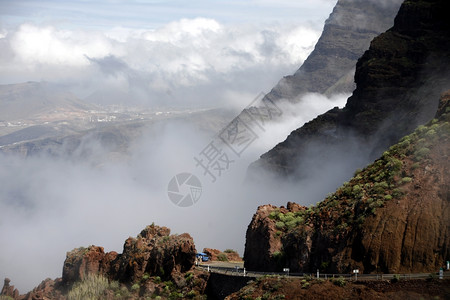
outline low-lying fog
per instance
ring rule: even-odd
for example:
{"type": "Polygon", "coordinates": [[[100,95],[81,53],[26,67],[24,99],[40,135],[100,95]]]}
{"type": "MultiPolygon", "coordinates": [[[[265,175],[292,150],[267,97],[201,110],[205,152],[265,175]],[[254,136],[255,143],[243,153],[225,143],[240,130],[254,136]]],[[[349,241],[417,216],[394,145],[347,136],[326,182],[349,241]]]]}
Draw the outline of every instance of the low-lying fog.
{"type": "Polygon", "coordinates": [[[193,237],[198,251],[207,246],[220,249],[232,248],[238,250],[242,256],[245,243],[245,231],[258,205],[266,204],[285,205],[288,200],[308,205],[320,200],[328,192],[327,187],[310,184],[280,185],[276,191],[266,190],[255,191],[248,189],[244,182],[248,165],[307,121],[335,106],[343,106],[348,95],[341,95],[330,98],[313,94],[304,97],[299,104],[278,103],[284,121],[251,128],[257,136],[239,156],[218,142],[218,136],[200,132],[194,120],[163,122],[149,127],[144,135],[133,143],[129,151],[129,160],[104,162],[99,166],[95,160],[107,153],[94,141],[85,141],[83,147],[91,149],[91,155],[80,161],[65,157],[56,158],[44,155],[25,158],[0,155],[0,180],[2,184],[0,191],[0,219],[2,246],[0,261],[0,276],[12,278],[14,284],[24,291],[31,288],[47,277],[60,277],[66,252],[76,247],[94,244],[104,246],[105,250],[121,252],[124,240],[129,236],[135,236],[147,225],[153,223],[170,227],[173,233],[189,232],[193,237]],[[171,202],[168,196],[168,184],[172,177],[183,172],[193,173],[202,183],[202,195],[195,205],[182,208],[171,202]],[[229,163],[228,170],[222,162],[222,171],[211,169],[217,180],[197,166],[194,157],[201,159],[211,142],[228,155],[229,163]]]}

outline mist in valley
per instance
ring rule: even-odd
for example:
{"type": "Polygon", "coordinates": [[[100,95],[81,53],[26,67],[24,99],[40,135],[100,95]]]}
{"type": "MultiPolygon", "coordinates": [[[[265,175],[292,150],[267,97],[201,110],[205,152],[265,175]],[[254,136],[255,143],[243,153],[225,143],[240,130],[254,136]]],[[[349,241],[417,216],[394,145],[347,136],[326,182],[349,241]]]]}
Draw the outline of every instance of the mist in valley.
{"type": "MultiPolygon", "coordinates": [[[[180,112],[177,117],[169,116],[139,125],[139,133],[126,140],[126,147],[119,151],[98,140],[88,131],[75,131],[80,143],[68,151],[66,141],[49,151],[37,151],[27,155],[19,151],[21,143],[7,145],[18,152],[0,151],[0,237],[3,242],[0,252],[0,277],[8,277],[21,292],[26,292],[48,277],[55,278],[60,276],[66,252],[80,246],[99,245],[110,251],[121,252],[124,240],[129,236],[135,236],[147,225],[153,223],[171,228],[172,233],[191,233],[200,252],[204,247],[223,249],[232,248],[243,254],[246,228],[258,206],[264,204],[285,205],[289,200],[305,205],[314,204],[347,179],[348,174],[337,171],[331,182],[279,180],[266,187],[252,185],[246,179],[249,165],[306,122],[336,106],[342,107],[349,95],[324,96],[316,94],[303,95],[300,101],[277,101],[276,105],[281,113],[279,120],[258,125],[248,124],[255,138],[239,155],[220,141],[222,129],[262,92],[269,91],[282,76],[295,72],[314,47],[326,18],[336,1],[318,1],[314,18],[242,22],[228,22],[212,17],[176,18],[150,28],[129,26],[89,29],[66,26],[71,22],[25,21],[28,16],[14,15],[11,9],[0,29],[0,49],[4,54],[0,59],[0,83],[9,84],[36,81],[70,93],[85,103],[106,107],[112,104],[164,113],[175,109],[180,112]],[[168,198],[168,185],[173,176],[185,172],[193,174],[201,181],[202,193],[196,204],[188,207],[178,207],[168,198]],[[229,157],[229,164],[214,180],[195,162],[212,141],[229,157]],[[208,114],[211,108],[227,113],[208,114]]],[[[95,127],[99,130],[121,131],[120,124],[114,122],[95,127]]],[[[272,1],[262,1],[260,9],[274,8],[272,1]]],[[[45,145],[46,141],[29,140],[32,145],[45,145]]],[[[285,9],[295,5],[286,3],[281,6],[285,9]]],[[[30,113],[30,118],[40,119],[30,113]]]]}

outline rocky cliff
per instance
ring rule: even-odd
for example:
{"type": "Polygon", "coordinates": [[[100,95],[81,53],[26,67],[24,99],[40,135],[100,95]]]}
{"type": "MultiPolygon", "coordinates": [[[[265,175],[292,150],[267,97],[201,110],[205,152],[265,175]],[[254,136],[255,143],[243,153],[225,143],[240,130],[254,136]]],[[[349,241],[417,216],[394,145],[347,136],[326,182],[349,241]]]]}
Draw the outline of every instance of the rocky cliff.
{"type": "Polygon", "coordinates": [[[358,61],[355,75],[356,89],[343,109],[335,108],[311,121],[290,134],[287,139],[265,154],[249,168],[249,178],[256,178],[264,169],[278,175],[293,175],[297,178],[311,177],[315,170],[320,170],[318,177],[335,173],[336,163],[351,170],[364,165],[378,156],[388,147],[418,126],[430,120],[437,108],[439,96],[442,92],[450,88],[450,28],[448,15],[449,3],[442,0],[407,0],[402,5],[391,29],[372,40],[370,47],[358,61]]]}
{"type": "Polygon", "coordinates": [[[298,70],[293,75],[284,77],[272,90],[267,96],[271,100],[283,98],[295,101],[297,97],[309,92],[325,94],[340,93],[350,93],[354,88],[353,76],[357,60],[368,48],[371,40],[379,34],[385,31],[393,25],[393,20],[403,0],[382,1],[366,0],[339,0],[326,22],[322,33],[313,51],[298,70]]]}
{"type": "Polygon", "coordinates": [[[250,270],[280,270],[284,267],[289,267],[292,272],[312,272],[318,269],[326,272],[339,273],[347,273],[356,268],[365,273],[379,272],[386,273],[432,272],[437,270],[450,259],[450,162],[448,158],[450,154],[450,91],[442,96],[435,118],[424,126],[420,126],[411,134],[401,139],[399,143],[393,146],[372,164],[361,170],[356,171],[355,176],[317,205],[308,208],[291,203],[286,207],[279,208],[269,205],[259,207],[247,230],[244,258],[246,267],[250,270]]]}
{"type": "Polygon", "coordinates": [[[125,241],[122,253],[110,252],[105,253],[103,247],[93,246],[77,248],[67,253],[63,268],[62,277],[55,280],[47,279],[26,295],[19,296],[19,292],[10,285],[10,280],[6,279],[1,295],[9,296],[14,299],[92,299],[87,296],[96,293],[98,299],[137,299],[141,296],[157,296],[170,297],[180,298],[189,294],[191,298],[204,293],[208,277],[193,270],[196,251],[193,240],[188,234],[170,235],[170,229],[153,225],[149,225],[135,238],[130,237],[125,241]]]}

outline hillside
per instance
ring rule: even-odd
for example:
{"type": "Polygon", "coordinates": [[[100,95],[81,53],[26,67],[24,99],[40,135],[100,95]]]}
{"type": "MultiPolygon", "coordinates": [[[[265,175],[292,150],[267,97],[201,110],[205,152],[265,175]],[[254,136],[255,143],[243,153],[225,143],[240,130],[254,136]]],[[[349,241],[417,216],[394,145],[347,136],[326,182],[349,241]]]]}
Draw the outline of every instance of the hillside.
{"type": "Polygon", "coordinates": [[[27,82],[19,84],[0,85],[0,122],[38,118],[44,115],[60,113],[73,114],[81,113],[87,110],[96,108],[95,106],[85,103],[72,94],[52,86],[47,83],[27,82]]]}
{"type": "Polygon", "coordinates": [[[332,273],[347,273],[356,268],[365,273],[390,273],[435,272],[450,258],[450,162],[448,158],[450,154],[450,91],[442,96],[436,118],[424,126],[420,126],[411,134],[403,138],[373,163],[362,170],[358,170],[350,181],[343,184],[337,191],[315,206],[305,207],[289,202],[287,208],[268,205],[259,207],[248,228],[246,236],[246,246],[244,255],[245,265],[249,270],[280,270],[284,267],[289,267],[292,272],[312,272],[317,269],[332,273]]]}
{"type": "MultiPolygon", "coordinates": [[[[395,20],[393,27],[373,40],[368,51],[357,61],[355,77],[356,88],[343,109],[335,108],[307,123],[302,127],[292,132],[285,141],[281,142],[250,166],[248,177],[258,181],[261,173],[265,171],[272,173],[275,177],[288,175],[297,178],[322,178],[324,173],[332,177],[336,169],[340,169],[338,182],[350,176],[351,171],[370,162],[401,137],[412,132],[418,125],[423,124],[432,118],[437,108],[439,95],[450,88],[450,23],[446,13],[449,9],[449,3],[442,0],[408,0],[403,3],[395,20]]],[[[323,186],[326,191],[336,186],[323,186]]]]}

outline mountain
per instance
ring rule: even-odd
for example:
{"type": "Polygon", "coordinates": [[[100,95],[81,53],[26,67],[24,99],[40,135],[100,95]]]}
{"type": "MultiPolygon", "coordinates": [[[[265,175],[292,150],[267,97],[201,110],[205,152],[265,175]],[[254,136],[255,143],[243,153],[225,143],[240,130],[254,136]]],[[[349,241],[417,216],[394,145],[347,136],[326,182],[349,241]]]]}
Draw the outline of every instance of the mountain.
{"type": "Polygon", "coordinates": [[[0,122],[38,118],[46,115],[50,115],[58,113],[69,113],[74,114],[95,108],[95,107],[82,101],[72,94],[61,90],[47,83],[29,82],[24,83],[4,85],[0,85],[0,122]]]}
{"type": "Polygon", "coordinates": [[[322,272],[344,274],[358,268],[361,273],[412,273],[435,272],[450,259],[450,163],[448,159],[450,153],[450,91],[442,96],[435,118],[424,126],[420,126],[411,134],[401,139],[399,143],[393,146],[374,162],[362,170],[358,170],[350,181],[343,184],[337,191],[315,206],[306,207],[290,202],[286,208],[269,205],[260,206],[254,216],[247,230],[244,258],[246,267],[250,270],[279,271],[286,266],[293,272],[313,272],[319,268],[322,272]]]}
{"type": "Polygon", "coordinates": [[[372,39],[392,26],[394,18],[403,0],[382,1],[370,0],[339,0],[333,10],[325,24],[323,31],[314,49],[299,69],[293,75],[284,77],[272,90],[266,97],[274,102],[282,98],[295,101],[298,96],[307,93],[331,94],[336,93],[350,93],[354,88],[353,77],[357,60],[367,50],[372,39]]]}
{"type": "MultiPolygon", "coordinates": [[[[372,161],[401,137],[413,131],[417,126],[430,120],[437,108],[439,95],[450,87],[450,23],[447,14],[449,4],[442,0],[408,0],[403,3],[395,19],[393,27],[373,40],[369,48],[357,62],[355,76],[356,88],[343,109],[334,108],[294,131],[282,142],[277,145],[249,167],[248,177],[257,181],[264,170],[277,176],[292,176],[297,179],[320,180],[326,173],[329,178],[336,176],[335,184],[345,178],[349,178],[352,171],[372,161]]],[[[337,186],[330,185],[321,187],[325,191],[329,191],[337,186]]]]}

